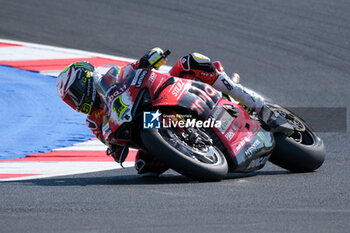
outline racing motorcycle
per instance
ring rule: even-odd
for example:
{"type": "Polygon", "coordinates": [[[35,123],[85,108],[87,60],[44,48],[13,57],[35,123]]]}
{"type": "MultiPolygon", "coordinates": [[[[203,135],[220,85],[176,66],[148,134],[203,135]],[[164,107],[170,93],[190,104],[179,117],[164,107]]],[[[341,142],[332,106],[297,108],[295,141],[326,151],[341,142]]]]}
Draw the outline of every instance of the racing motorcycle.
{"type": "MultiPolygon", "coordinates": [[[[228,172],[251,172],[262,168],[268,161],[293,172],[312,172],[321,166],[325,158],[325,148],[322,140],[308,124],[294,113],[276,104],[267,104],[258,115],[250,111],[230,97],[226,96],[209,85],[204,83],[170,76],[169,74],[154,71],[151,67],[134,70],[126,77],[119,77],[118,68],[114,67],[97,80],[97,88],[102,95],[109,109],[109,114],[105,116],[102,131],[105,138],[118,145],[124,145],[119,161],[121,165],[128,153],[128,148],[131,147],[149,152],[175,171],[194,180],[203,181],[218,181],[224,178],[228,172]],[[123,82],[111,82],[111,77],[116,77],[123,82]]],[[[170,54],[169,50],[164,53],[164,58],[170,54]]]]}

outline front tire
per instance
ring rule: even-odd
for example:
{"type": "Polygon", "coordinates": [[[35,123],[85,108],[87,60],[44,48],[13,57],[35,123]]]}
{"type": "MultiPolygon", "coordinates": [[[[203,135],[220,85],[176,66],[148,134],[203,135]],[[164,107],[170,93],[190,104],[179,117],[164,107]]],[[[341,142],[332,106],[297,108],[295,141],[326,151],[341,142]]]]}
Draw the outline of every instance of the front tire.
{"type": "MultiPolygon", "coordinates": [[[[224,155],[217,148],[212,145],[207,145],[200,150],[193,148],[176,136],[175,130],[170,128],[168,129],[145,129],[141,131],[141,138],[146,148],[149,152],[157,157],[168,166],[181,174],[198,181],[218,181],[222,179],[227,175],[228,169],[228,165],[224,155]]],[[[204,134],[203,130],[200,134],[204,134]]],[[[199,130],[198,128],[193,130],[199,130]]]]}

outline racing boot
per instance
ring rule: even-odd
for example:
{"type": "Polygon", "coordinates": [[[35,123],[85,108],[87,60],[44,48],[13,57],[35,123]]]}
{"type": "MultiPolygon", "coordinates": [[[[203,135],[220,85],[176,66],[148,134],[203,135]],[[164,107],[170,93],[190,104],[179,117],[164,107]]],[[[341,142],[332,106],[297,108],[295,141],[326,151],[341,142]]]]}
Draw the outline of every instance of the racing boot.
{"type": "Polygon", "coordinates": [[[212,85],[219,75],[215,66],[210,60],[211,59],[199,53],[194,53],[181,57],[178,61],[172,68],[168,73],[173,76],[180,77],[193,80],[198,80],[206,83],[212,85]]]}
{"type": "Polygon", "coordinates": [[[139,150],[137,154],[136,155],[135,164],[135,168],[142,177],[156,177],[163,173],[167,170],[170,169],[164,164],[158,160],[158,158],[150,154],[143,151],[139,150]]]}

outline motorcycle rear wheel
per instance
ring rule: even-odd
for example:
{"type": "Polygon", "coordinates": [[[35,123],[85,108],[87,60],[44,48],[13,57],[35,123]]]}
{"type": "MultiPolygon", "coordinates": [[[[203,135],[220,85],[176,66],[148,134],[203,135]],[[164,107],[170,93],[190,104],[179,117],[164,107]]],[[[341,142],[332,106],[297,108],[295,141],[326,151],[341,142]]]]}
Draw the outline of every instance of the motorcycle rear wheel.
{"type": "MultiPolygon", "coordinates": [[[[171,168],[181,174],[195,180],[203,182],[220,181],[228,174],[228,165],[224,155],[221,151],[209,143],[208,145],[203,145],[197,148],[191,146],[180,138],[176,136],[175,129],[170,128],[168,129],[143,129],[141,132],[141,138],[148,152],[154,155],[171,168]]],[[[201,129],[192,129],[196,131],[201,129]]],[[[202,131],[201,134],[206,133],[202,131]]]]}
{"type": "Polygon", "coordinates": [[[279,106],[271,106],[271,108],[277,109],[277,111],[287,114],[291,124],[294,124],[295,129],[297,129],[292,135],[288,136],[281,134],[275,134],[275,139],[276,145],[274,150],[272,154],[268,160],[276,165],[293,172],[311,172],[319,168],[324,162],[326,153],[325,148],[323,141],[309,125],[303,120],[299,117],[293,113],[279,106]]]}

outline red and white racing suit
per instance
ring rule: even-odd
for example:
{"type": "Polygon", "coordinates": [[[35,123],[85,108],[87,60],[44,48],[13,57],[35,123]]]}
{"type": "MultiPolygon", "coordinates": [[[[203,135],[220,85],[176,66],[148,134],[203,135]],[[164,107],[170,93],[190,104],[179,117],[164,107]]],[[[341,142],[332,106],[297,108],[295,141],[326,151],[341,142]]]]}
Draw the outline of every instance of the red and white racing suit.
{"type": "MultiPolygon", "coordinates": [[[[231,78],[227,76],[220,62],[211,62],[209,58],[197,53],[192,53],[179,59],[177,63],[173,66],[169,72],[170,76],[180,77],[193,80],[198,80],[213,86],[216,89],[230,95],[253,110],[258,111],[263,107],[263,99],[250,90],[244,88],[240,85],[233,82],[231,78]]],[[[142,151],[138,151],[135,162],[135,167],[139,174],[146,174],[151,173],[160,174],[169,169],[154,156],[142,151]]],[[[101,128],[102,126],[104,116],[108,111],[106,106],[101,106],[101,108],[95,108],[92,113],[92,114],[87,117],[87,124],[90,129],[99,140],[105,144],[109,144],[103,137],[101,128]]],[[[142,60],[141,59],[122,68],[121,73],[126,72],[131,72],[131,71],[139,68],[143,68],[142,60]]],[[[113,145],[113,151],[112,155],[117,162],[118,160],[122,149],[116,145],[113,145]]],[[[124,77],[128,75],[123,74],[124,77]]]]}

